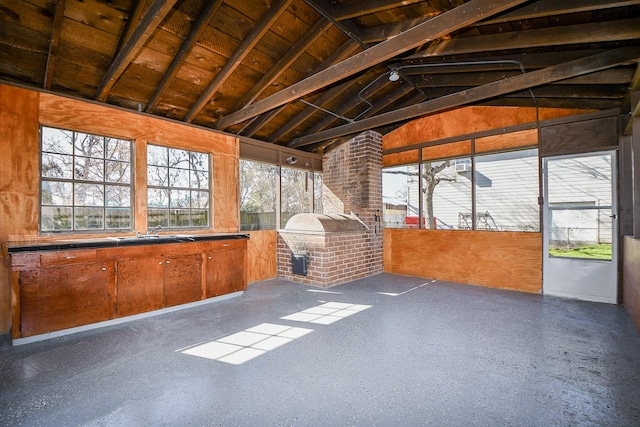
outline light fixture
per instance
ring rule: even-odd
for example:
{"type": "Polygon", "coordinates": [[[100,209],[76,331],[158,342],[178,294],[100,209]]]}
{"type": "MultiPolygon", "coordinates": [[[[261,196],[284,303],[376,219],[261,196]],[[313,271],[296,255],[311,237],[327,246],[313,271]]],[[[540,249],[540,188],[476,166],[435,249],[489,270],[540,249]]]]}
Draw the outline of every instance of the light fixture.
{"type": "Polygon", "coordinates": [[[293,156],[289,156],[291,157],[287,157],[285,160],[287,164],[292,165],[297,163],[297,158],[293,156]]]}
{"type": "Polygon", "coordinates": [[[397,81],[401,78],[396,70],[392,70],[389,75],[389,80],[393,82],[397,81]]]}

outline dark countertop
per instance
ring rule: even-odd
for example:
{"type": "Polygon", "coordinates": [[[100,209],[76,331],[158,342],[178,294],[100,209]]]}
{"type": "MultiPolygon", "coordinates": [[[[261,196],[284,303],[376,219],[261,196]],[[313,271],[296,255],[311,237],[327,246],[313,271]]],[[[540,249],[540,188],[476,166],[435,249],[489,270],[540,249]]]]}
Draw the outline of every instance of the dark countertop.
{"type": "Polygon", "coordinates": [[[72,238],[66,239],[62,238],[54,241],[33,241],[7,242],[7,248],[9,254],[21,252],[46,251],[77,249],[106,248],[147,245],[177,243],[195,242],[219,240],[249,239],[249,234],[241,233],[213,233],[215,234],[197,235],[179,234],[137,237],[132,235],[113,237],[89,238],[72,238]]]}

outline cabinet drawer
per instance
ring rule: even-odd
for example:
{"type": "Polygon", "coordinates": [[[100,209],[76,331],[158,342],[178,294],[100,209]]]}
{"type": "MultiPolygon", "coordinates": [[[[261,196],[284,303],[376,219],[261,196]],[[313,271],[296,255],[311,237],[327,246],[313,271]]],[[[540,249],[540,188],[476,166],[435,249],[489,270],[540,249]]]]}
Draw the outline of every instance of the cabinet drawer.
{"type": "Polygon", "coordinates": [[[220,250],[229,249],[242,248],[246,246],[246,240],[223,240],[217,241],[212,242],[211,247],[212,250],[220,250]]]}
{"type": "Polygon", "coordinates": [[[96,250],[72,250],[70,251],[62,251],[42,253],[40,256],[40,261],[42,266],[50,266],[94,262],[96,261],[96,250]]]}

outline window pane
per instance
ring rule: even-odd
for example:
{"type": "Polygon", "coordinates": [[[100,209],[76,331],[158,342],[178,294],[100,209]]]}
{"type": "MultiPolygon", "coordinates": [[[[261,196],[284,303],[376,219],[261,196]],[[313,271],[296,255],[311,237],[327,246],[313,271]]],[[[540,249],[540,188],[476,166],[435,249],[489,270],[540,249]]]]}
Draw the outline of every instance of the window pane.
{"type": "Polygon", "coordinates": [[[73,154],[73,132],[52,128],[44,127],[41,129],[42,137],[42,151],[47,152],[65,154],[73,154]]]}
{"type": "Polygon", "coordinates": [[[539,190],[538,167],[538,155],[536,149],[480,156],[476,157],[475,167],[476,201],[476,229],[481,230],[514,231],[539,231],[539,213],[538,198],[539,190]]]}
{"type": "Polygon", "coordinates": [[[191,169],[198,171],[208,172],[209,168],[208,162],[209,158],[208,154],[204,153],[192,152],[190,153],[191,163],[191,169]]]}
{"type": "Polygon", "coordinates": [[[42,153],[42,176],[45,177],[67,179],[72,179],[72,169],[73,157],[68,155],[54,154],[42,153]]]}
{"type": "Polygon", "coordinates": [[[103,229],[104,227],[103,208],[99,207],[76,207],[75,210],[75,229],[81,230],[88,229],[103,229]]]}
{"type": "Polygon", "coordinates": [[[105,166],[106,168],[106,174],[105,181],[115,183],[130,183],[131,178],[130,167],[130,163],[122,162],[111,161],[107,161],[105,166]]]}
{"type": "Polygon", "coordinates": [[[106,198],[106,206],[115,207],[129,207],[131,204],[131,194],[130,187],[126,186],[105,186],[106,198]]]}
{"type": "Polygon", "coordinates": [[[441,161],[432,161],[423,163],[422,175],[424,196],[423,207],[424,228],[433,229],[471,229],[471,207],[472,203],[471,168],[470,158],[463,158],[441,161]]]}
{"type": "Polygon", "coordinates": [[[208,171],[193,171],[192,169],[191,174],[190,188],[194,188],[209,189],[209,175],[208,171]]]}
{"type": "Polygon", "coordinates": [[[41,231],[51,231],[72,230],[72,207],[42,207],[41,212],[41,231]]]}
{"type": "Polygon", "coordinates": [[[189,170],[181,169],[169,168],[169,186],[172,187],[189,188],[189,170]]]}
{"type": "Polygon", "coordinates": [[[209,208],[209,193],[202,191],[191,191],[191,208],[209,208]]]}
{"type": "Polygon", "coordinates": [[[111,138],[105,138],[105,142],[106,152],[105,158],[111,160],[117,160],[126,162],[130,162],[131,150],[129,141],[111,138]]]}
{"type": "Polygon", "coordinates": [[[160,207],[163,208],[169,208],[169,189],[148,189],[148,206],[156,208],[160,207]]]}
{"type": "Polygon", "coordinates": [[[188,151],[177,149],[169,148],[169,166],[171,167],[178,168],[189,169],[190,165],[189,160],[190,156],[188,151]]]}
{"type": "Polygon", "coordinates": [[[565,205],[580,203],[590,203],[597,206],[611,206],[611,155],[593,155],[566,159],[556,159],[548,163],[548,196],[550,205],[559,204],[565,205]]]}
{"type": "Polygon", "coordinates": [[[106,218],[106,224],[105,228],[110,229],[129,229],[131,226],[131,210],[127,208],[108,208],[105,210],[106,218]]]}
{"type": "Polygon", "coordinates": [[[163,227],[169,227],[169,209],[148,209],[148,227],[154,227],[160,225],[163,227]]]}
{"type": "Polygon", "coordinates": [[[209,220],[208,222],[209,212],[208,210],[192,210],[191,225],[194,227],[201,227],[208,226],[209,220]]]}
{"type": "Polygon", "coordinates": [[[384,210],[383,215],[384,227],[391,228],[418,228],[419,223],[418,218],[419,209],[418,166],[416,165],[403,166],[384,168],[382,177],[383,183],[383,204],[384,210]]]}
{"type": "Polygon", "coordinates": [[[170,227],[188,227],[190,224],[189,218],[190,214],[188,209],[171,209],[170,212],[171,213],[170,218],[170,227]]]}
{"type": "Polygon", "coordinates": [[[323,213],[323,177],[321,173],[315,172],[314,175],[314,213],[323,213]]]}
{"type": "Polygon", "coordinates": [[[147,145],[147,164],[149,165],[164,166],[168,166],[168,150],[166,147],[162,147],[154,145],[147,145]]]}
{"type": "Polygon", "coordinates": [[[147,171],[147,182],[149,186],[168,186],[168,170],[166,167],[148,166],[147,171]]]}
{"type": "Polygon", "coordinates": [[[102,185],[78,183],[74,185],[74,192],[75,206],[104,206],[104,200],[103,187],[102,185]]]}
{"type": "Polygon", "coordinates": [[[289,219],[296,214],[301,213],[310,212],[309,187],[307,180],[307,172],[303,170],[285,167],[281,167],[281,227],[284,227],[289,219]]]}
{"type": "Polygon", "coordinates": [[[80,133],[75,133],[75,155],[96,158],[104,158],[104,137],[95,135],[80,133]]]}
{"type": "Polygon", "coordinates": [[[46,181],[42,181],[41,186],[41,203],[44,205],[62,205],[71,206],[73,203],[73,186],[71,182],[46,181]]]}
{"type": "Polygon", "coordinates": [[[190,208],[190,192],[187,190],[170,190],[170,208],[190,208]]]}
{"type": "Polygon", "coordinates": [[[74,170],[74,178],[79,180],[94,181],[103,181],[104,179],[103,173],[104,169],[104,161],[100,159],[96,159],[76,156],[74,170]]]}
{"type": "Polygon", "coordinates": [[[240,200],[241,222],[241,230],[250,230],[273,229],[277,228],[276,221],[276,194],[278,182],[277,179],[277,168],[274,164],[244,160],[240,160],[240,200]]]}
{"type": "Polygon", "coordinates": [[[573,209],[551,208],[549,212],[549,255],[557,257],[566,257],[611,260],[612,256],[612,222],[610,209],[573,209]]]}

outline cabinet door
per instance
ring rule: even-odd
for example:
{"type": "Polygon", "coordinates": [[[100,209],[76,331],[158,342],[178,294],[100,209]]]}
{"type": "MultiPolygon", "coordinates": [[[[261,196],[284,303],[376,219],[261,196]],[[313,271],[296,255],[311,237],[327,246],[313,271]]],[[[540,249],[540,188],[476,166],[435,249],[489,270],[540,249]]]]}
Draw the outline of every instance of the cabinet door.
{"type": "Polygon", "coordinates": [[[111,319],[114,317],[113,300],[113,291],[111,278],[113,269],[108,263],[95,262],[86,264],[73,264],[30,269],[20,272],[20,329],[22,337],[65,329],[111,319]]]}
{"type": "Polygon", "coordinates": [[[159,309],[163,307],[163,268],[164,262],[161,256],[138,258],[119,260],[117,264],[116,289],[117,289],[116,306],[116,312],[118,317],[122,317],[159,309]]]}
{"type": "Polygon", "coordinates": [[[164,305],[165,307],[197,301],[203,299],[202,270],[202,253],[167,257],[164,260],[164,305]]]}
{"type": "Polygon", "coordinates": [[[246,289],[245,268],[245,255],[246,251],[244,247],[237,247],[221,250],[208,252],[206,262],[206,298],[212,297],[244,290],[246,289]]]}

